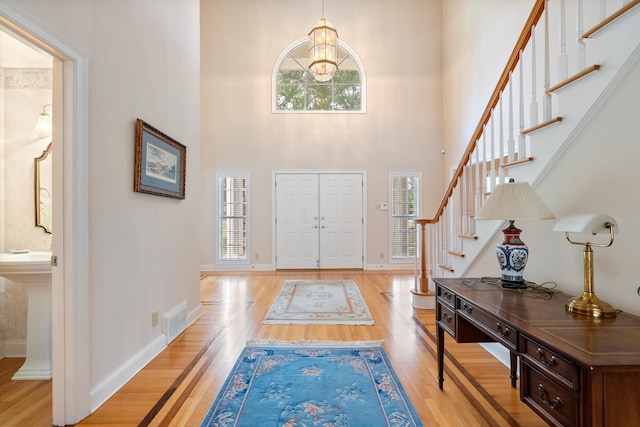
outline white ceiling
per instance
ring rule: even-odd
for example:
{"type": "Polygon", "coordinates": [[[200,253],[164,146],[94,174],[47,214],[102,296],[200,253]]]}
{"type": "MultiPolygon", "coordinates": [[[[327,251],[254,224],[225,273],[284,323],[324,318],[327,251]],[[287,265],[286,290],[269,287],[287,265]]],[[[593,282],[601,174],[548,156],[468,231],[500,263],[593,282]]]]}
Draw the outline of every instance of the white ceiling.
{"type": "Polygon", "coordinates": [[[5,32],[0,28],[0,67],[5,68],[52,68],[52,57],[49,55],[35,49],[22,42],[5,32]]]}

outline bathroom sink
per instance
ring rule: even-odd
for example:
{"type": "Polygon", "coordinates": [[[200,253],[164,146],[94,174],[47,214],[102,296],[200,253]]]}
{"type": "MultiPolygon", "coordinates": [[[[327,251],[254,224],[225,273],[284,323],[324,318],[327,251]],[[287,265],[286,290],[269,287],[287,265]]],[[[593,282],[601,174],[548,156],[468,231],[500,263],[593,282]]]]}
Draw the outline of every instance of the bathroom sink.
{"type": "Polygon", "coordinates": [[[29,251],[31,252],[18,254],[10,253],[4,253],[0,254],[0,276],[4,277],[12,281],[19,283],[34,283],[49,282],[51,279],[51,252],[43,251],[29,251]]]}
{"type": "Polygon", "coordinates": [[[48,380],[52,378],[52,364],[51,297],[52,279],[51,252],[39,251],[31,251],[26,253],[6,253],[0,254],[0,276],[19,284],[26,290],[28,299],[27,316],[27,331],[26,354],[25,362],[17,372],[13,375],[12,380],[48,380]]]}

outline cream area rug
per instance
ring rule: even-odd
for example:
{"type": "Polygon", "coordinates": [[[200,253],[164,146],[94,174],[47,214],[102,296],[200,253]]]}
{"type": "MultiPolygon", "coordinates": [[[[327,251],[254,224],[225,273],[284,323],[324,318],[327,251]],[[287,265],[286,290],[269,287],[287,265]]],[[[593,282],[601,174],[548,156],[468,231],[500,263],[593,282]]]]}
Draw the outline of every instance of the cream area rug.
{"type": "Polygon", "coordinates": [[[370,325],[374,324],[371,314],[355,282],[351,280],[288,280],[283,283],[282,288],[269,310],[263,323],[268,324],[333,324],[370,325]]]}

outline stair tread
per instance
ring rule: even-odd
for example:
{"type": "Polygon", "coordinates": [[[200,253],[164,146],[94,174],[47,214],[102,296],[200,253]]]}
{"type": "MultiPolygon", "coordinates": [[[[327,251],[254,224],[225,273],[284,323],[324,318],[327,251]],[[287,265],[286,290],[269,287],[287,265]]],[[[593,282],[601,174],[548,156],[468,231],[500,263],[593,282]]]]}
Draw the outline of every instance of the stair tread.
{"type": "Polygon", "coordinates": [[[521,131],[521,134],[526,135],[549,126],[556,124],[562,121],[562,117],[558,116],[535,126],[521,131]]]}

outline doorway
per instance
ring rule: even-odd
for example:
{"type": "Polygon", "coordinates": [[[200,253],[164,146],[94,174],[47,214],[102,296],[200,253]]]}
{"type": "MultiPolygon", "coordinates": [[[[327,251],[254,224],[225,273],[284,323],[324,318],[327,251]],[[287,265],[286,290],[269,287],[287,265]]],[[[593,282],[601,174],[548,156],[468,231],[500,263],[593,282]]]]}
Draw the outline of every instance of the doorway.
{"type": "Polygon", "coordinates": [[[345,269],[349,268],[362,269],[364,264],[364,221],[363,208],[364,180],[363,173],[276,173],[275,184],[276,269],[345,269]]]}
{"type": "Polygon", "coordinates": [[[0,26],[4,31],[24,40],[53,57],[52,136],[54,142],[52,171],[53,179],[52,210],[54,237],[52,241],[52,252],[57,261],[52,271],[52,399],[53,425],[75,424],[90,413],[90,379],[85,373],[90,371],[89,354],[89,291],[89,267],[88,150],[88,59],[85,54],[43,27],[41,23],[9,3],[0,2],[0,26]]]}

